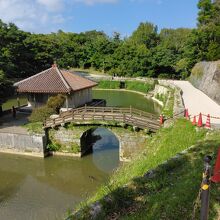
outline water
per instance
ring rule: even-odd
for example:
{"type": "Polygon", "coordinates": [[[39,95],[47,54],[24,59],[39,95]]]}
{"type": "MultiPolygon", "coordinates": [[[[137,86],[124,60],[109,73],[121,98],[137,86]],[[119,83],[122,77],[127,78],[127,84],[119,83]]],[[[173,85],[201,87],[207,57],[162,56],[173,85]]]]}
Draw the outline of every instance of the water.
{"type": "MultiPolygon", "coordinates": [[[[93,193],[102,184],[107,181],[111,172],[119,166],[119,144],[117,138],[110,132],[103,128],[99,128],[94,131],[94,135],[100,135],[102,138],[95,143],[93,147],[93,154],[87,156],[83,158],[53,157],[42,159],[12,155],[0,154],[0,220],[47,220],[62,219],[68,209],[71,210],[81,201],[93,193]]],[[[160,114],[160,106],[149,99],[145,98],[141,95],[130,92],[118,91],[93,91],[94,98],[102,98],[107,100],[107,106],[111,106],[130,107],[130,105],[141,110],[157,114],[160,114]]]]}
{"type": "Polygon", "coordinates": [[[107,181],[111,173],[119,164],[119,143],[115,136],[105,128],[99,128],[93,132],[97,135],[101,135],[102,139],[98,140],[93,147],[93,154],[80,159],[64,157],[49,157],[45,159],[41,159],[4,154],[0,154],[0,220],[39,220],[62,219],[68,209],[72,210],[74,206],[96,190],[98,186],[107,181]]]}
{"type": "Polygon", "coordinates": [[[143,95],[132,92],[125,91],[103,90],[93,90],[93,98],[96,99],[105,99],[107,102],[107,106],[125,107],[129,107],[131,106],[137,109],[141,110],[155,114],[159,115],[161,111],[161,106],[157,103],[150,99],[145,98],[143,95]]]}

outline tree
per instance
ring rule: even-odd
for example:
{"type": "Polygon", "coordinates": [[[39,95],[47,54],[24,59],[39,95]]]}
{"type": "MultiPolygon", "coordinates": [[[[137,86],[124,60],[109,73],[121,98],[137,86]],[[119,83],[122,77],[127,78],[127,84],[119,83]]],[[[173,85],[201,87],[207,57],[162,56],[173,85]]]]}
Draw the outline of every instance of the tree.
{"type": "Polygon", "coordinates": [[[154,77],[157,77],[161,75],[170,77],[181,78],[182,76],[181,72],[185,72],[186,70],[185,68],[181,69],[179,65],[177,69],[177,64],[184,56],[184,49],[186,45],[187,41],[188,38],[191,32],[191,29],[180,28],[178,29],[162,29],[159,35],[160,39],[159,43],[156,47],[151,50],[152,56],[151,54],[152,59],[151,64],[152,62],[152,69],[154,72],[154,77]]]}
{"type": "Polygon", "coordinates": [[[14,90],[12,86],[12,83],[8,80],[7,80],[3,71],[1,69],[0,72],[0,115],[2,110],[2,105],[7,99],[6,93],[9,96],[13,94],[14,90]]]}
{"type": "Polygon", "coordinates": [[[158,41],[157,28],[158,27],[153,24],[148,22],[144,23],[140,23],[139,27],[134,31],[132,35],[129,39],[131,41],[135,44],[143,44],[149,49],[156,46],[158,41]]]}
{"type": "Polygon", "coordinates": [[[212,61],[220,59],[220,52],[219,54],[220,48],[220,4],[219,0],[214,2],[210,0],[200,0],[198,4],[199,9],[198,16],[198,28],[194,30],[189,38],[188,43],[185,49],[185,54],[187,58],[190,62],[189,63],[189,67],[191,67],[197,62],[205,60],[212,61]]]}
{"type": "Polygon", "coordinates": [[[206,25],[211,21],[213,13],[213,5],[211,0],[199,0],[198,5],[199,12],[198,13],[198,17],[197,19],[199,23],[198,24],[199,26],[206,25]]]}

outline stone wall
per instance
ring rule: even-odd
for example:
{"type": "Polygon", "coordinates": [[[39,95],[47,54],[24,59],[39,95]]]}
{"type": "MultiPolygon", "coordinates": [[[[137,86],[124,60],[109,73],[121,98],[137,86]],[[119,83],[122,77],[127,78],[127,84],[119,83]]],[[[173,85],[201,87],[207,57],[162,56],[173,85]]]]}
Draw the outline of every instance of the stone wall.
{"type": "Polygon", "coordinates": [[[167,95],[169,91],[170,90],[166,87],[162,85],[155,85],[154,94],[155,98],[157,95],[167,95]]]}
{"type": "Polygon", "coordinates": [[[26,135],[22,134],[4,133],[0,133],[0,152],[12,153],[17,154],[22,154],[26,155],[43,157],[46,149],[46,136],[26,135]]]}
{"type": "MultiPolygon", "coordinates": [[[[147,135],[142,131],[136,132],[129,129],[126,129],[122,127],[111,127],[113,126],[106,127],[108,126],[104,127],[109,130],[116,136],[119,141],[119,149],[120,159],[121,161],[125,161],[130,160],[132,156],[142,150],[147,140],[147,135]]],[[[85,150],[86,149],[81,149],[81,145],[80,139],[84,133],[92,128],[95,128],[99,126],[94,126],[90,125],[92,126],[78,126],[72,127],[69,129],[63,128],[65,127],[60,127],[56,130],[52,128],[49,132],[49,135],[58,142],[67,146],[73,144],[73,143],[77,144],[80,148],[81,150],[81,154],[79,156],[83,154],[85,150]]]]}
{"type": "Polygon", "coordinates": [[[190,82],[197,88],[202,91],[211,98],[215,100],[219,105],[220,103],[220,59],[219,61],[211,62],[201,62],[196,64],[192,70],[192,73],[190,77],[190,82]]]}
{"type": "Polygon", "coordinates": [[[137,131],[139,132],[132,131],[128,129],[121,128],[117,128],[111,127],[113,128],[109,128],[115,135],[118,138],[120,146],[119,145],[120,153],[119,151],[120,157],[120,161],[130,161],[133,155],[137,154],[143,150],[145,145],[147,141],[147,135],[143,132],[145,131],[137,131]]]}
{"type": "Polygon", "coordinates": [[[172,82],[165,80],[159,80],[159,84],[163,86],[170,87],[172,89],[174,89],[174,104],[173,113],[174,117],[178,118],[179,117],[184,117],[184,110],[185,108],[184,103],[182,97],[182,90],[178,87],[173,84],[172,83],[172,82]]]}

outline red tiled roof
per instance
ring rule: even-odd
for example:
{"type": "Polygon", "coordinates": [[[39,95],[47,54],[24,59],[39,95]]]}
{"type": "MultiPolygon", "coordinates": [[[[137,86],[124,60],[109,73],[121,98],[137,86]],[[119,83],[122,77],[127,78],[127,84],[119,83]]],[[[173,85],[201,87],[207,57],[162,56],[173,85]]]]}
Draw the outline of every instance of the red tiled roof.
{"type": "Polygon", "coordinates": [[[17,88],[17,92],[26,93],[71,93],[71,92],[93,87],[97,85],[97,83],[95,82],[80,76],[73,72],[70,72],[66,70],[61,70],[56,66],[54,65],[53,67],[30,77],[14,84],[17,88]]]}

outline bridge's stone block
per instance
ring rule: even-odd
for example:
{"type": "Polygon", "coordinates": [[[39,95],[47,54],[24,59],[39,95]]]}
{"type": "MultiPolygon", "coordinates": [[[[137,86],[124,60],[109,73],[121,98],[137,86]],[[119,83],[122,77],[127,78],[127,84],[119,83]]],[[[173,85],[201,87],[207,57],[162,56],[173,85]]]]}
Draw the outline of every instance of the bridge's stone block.
{"type": "MultiPolygon", "coordinates": [[[[145,132],[141,130],[137,132],[132,130],[132,129],[120,127],[112,127],[105,126],[105,128],[110,130],[117,138],[119,141],[119,150],[120,160],[122,161],[126,161],[131,160],[132,157],[143,149],[147,140],[147,136],[145,132]]],[[[91,151],[91,146],[83,144],[80,139],[88,130],[93,129],[99,127],[97,126],[80,126],[76,125],[78,126],[71,126],[70,128],[60,127],[57,129],[52,129],[48,132],[50,132],[49,137],[64,145],[68,146],[67,147],[72,145],[73,143],[78,146],[81,151],[81,155],[85,154],[87,151],[91,151]]]]}
{"type": "Polygon", "coordinates": [[[127,161],[131,160],[133,156],[139,153],[140,151],[144,149],[147,140],[147,136],[144,131],[137,131],[139,132],[132,131],[128,130],[130,129],[118,128],[114,128],[114,127],[110,129],[116,136],[118,138],[120,145],[119,150],[120,148],[120,160],[123,161],[127,161]]]}

